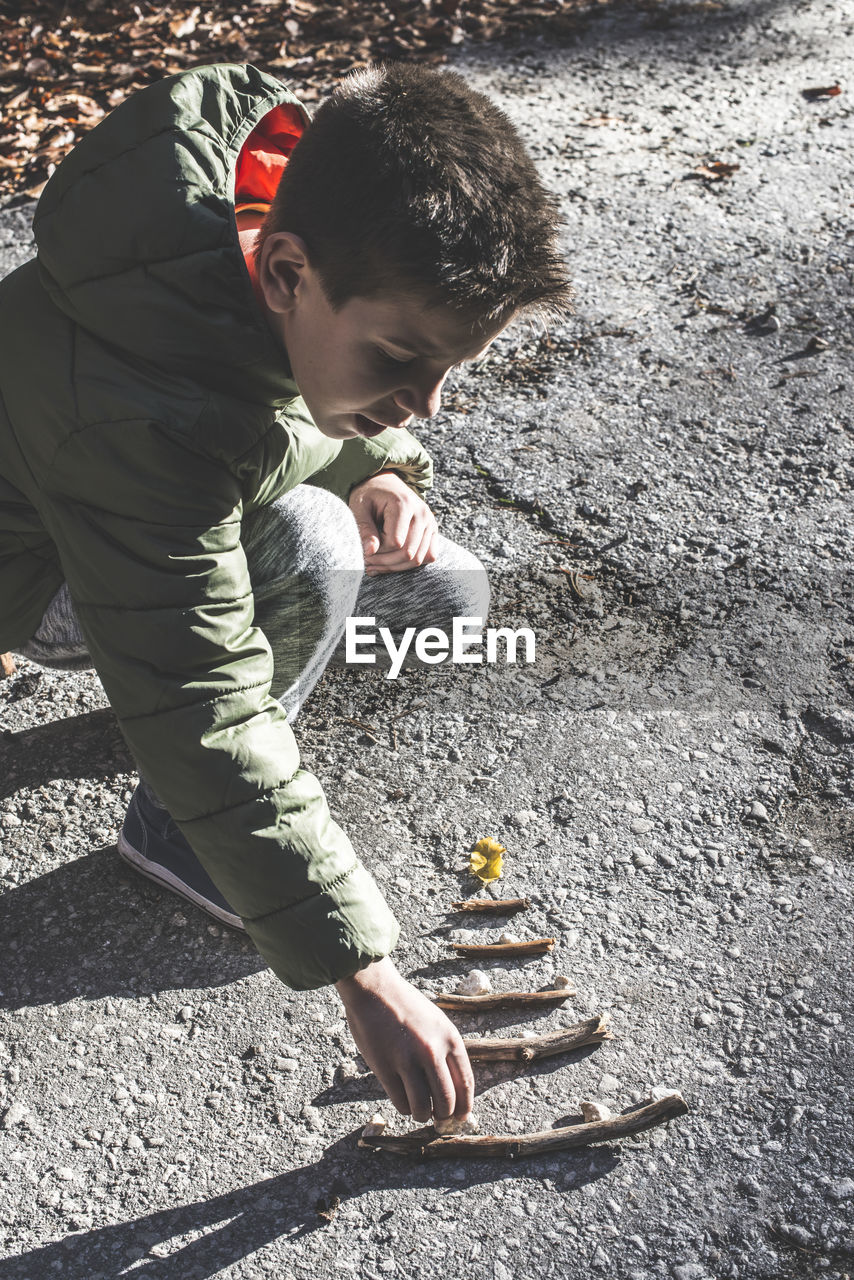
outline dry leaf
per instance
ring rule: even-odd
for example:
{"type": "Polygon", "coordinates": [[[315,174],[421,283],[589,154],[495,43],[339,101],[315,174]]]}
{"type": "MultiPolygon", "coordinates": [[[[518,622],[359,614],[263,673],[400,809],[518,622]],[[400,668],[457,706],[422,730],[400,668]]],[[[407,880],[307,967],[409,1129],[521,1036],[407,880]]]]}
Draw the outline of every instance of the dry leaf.
{"type": "Polygon", "coordinates": [[[582,121],[581,123],[583,127],[599,127],[611,124],[624,123],[623,119],[619,117],[608,115],[594,115],[582,121]]]}
{"type": "Polygon", "coordinates": [[[470,869],[485,885],[501,877],[503,863],[502,856],[506,849],[498,842],[490,838],[482,838],[476,844],[470,855],[470,869]]]}
{"type": "Polygon", "coordinates": [[[584,9],[584,0],[470,0],[397,0],[379,5],[357,5],[339,0],[250,0],[177,3],[120,5],[114,0],[87,0],[83,3],[58,5],[51,0],[27,0],[27,22],[20,21],[21,5],[0,5],[0,44],[5,54],[0,86],[2,101],[3,160],[0,164],[0,199],[24,193],[36,197],[53,166],[72,145],[51,135],[49,148],[44,146],[46,127],[59,117],[74,126],[77,138],[133,92],[187,66],[228,61],[253,62],[264,70],[284,70],[308,105],[317,103],[351,66],[393,56],[439,66],[455,44],[516,37],[560,17],[564,10],[584,9]],[[34,123],[24,125],[22,118],[33,111],[34,123]]]}
{"type": "Polygon", "coordinates": [[[837,96],[842,92],[841,86],[837,83],[830,86],[809,87],[802,90],[802,96],[809,101],[825,98],[837,96]]]}
{"type": "Polygon", "coordinates": [[[687,177],[697,177],[709,181],[718,181],[730,177],[741,168],[739,164],[720,161],[712,161],[707,164],[698,165],[687,177]]]}
{"type": "Polygon", "coordinates": [[[199,7],[195,7],[190,14],[182,18],[173,19],[169,24],[169,28],[173,36],[178,39],[190,35],[195,31],[200,10],[199,7]]]}

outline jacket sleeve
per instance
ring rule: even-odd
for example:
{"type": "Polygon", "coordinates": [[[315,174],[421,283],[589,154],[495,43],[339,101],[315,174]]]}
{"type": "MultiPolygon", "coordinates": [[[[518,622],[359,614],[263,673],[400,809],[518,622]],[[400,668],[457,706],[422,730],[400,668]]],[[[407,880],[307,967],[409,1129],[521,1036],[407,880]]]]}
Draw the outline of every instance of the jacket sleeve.
{"type": "Polygon", "coordinates": [[[381,471],[393,470],[421,496],[431,487],[433,475],[431,459],[414,435],[405,429],[388,429],[372,439],[361,437],[345,440],[336,458],[324,468],[309,478],[307,482],[329,490],[346,502],[353,487],[381,471]]]}
{"type": "Polygon", "coordinates": [[[253,624],[253,596],[241,539],[241,487],[226,468],[165,438],[151,423],[125,423],[81,430],[60,450],[44,492],[44,518],[55,541],[93,662],[134,756],[219,889],[240,916],[262,956],[285,983],[297,989],[316,988],[356,972],[393,949],[400,931],[377,887],[330,816],[318,779],[301,769],[295,740],[281,707],[269,694],[274,662],[266,638],[253,624]],[[104,477],[106,465],[119,482],[111,487],[80,476],[104,477]],[[128,466],[126,438],[134,436],[133,466],[128,466]]]}

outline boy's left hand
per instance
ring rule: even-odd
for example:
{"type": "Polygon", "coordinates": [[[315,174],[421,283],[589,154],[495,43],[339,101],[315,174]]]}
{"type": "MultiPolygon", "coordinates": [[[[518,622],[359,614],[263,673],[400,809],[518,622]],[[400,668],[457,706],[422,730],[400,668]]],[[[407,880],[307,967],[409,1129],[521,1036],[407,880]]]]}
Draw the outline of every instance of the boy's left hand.
{"type": "Polygon", "coordinates": [[[364,551],[366,571],[368,575],[402,571],[435,561],[438,532],[435,517],[424,501],[394,472],[382,472],[361,483],[350,492],[349,505],[356,519],[364,551]]]}

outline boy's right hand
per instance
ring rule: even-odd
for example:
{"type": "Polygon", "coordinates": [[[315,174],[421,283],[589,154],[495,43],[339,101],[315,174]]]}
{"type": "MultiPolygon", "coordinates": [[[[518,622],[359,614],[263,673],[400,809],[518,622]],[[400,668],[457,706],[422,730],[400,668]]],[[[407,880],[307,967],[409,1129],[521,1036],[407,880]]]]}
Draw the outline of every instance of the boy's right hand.
{"type": "Polygon", "coordinates": [[[470,1062],[458,1030],[437,1006],[403,978],[388,956],[335,985],[342,998],[355,1045],[398,1111],[420,1123],[452,1116],[463,1120],[470,1114],[474,1093],[474,1080],[470,1062]]]}

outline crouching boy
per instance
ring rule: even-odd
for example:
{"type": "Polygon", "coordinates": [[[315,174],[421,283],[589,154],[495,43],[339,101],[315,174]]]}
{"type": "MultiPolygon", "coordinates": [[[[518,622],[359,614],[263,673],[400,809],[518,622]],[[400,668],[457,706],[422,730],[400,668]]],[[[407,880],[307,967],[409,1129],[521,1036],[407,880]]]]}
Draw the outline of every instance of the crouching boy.
{"type": "Polygon", "coordinates": [[[42,194],[33,224],[39,254],[0,284],[0,651],[16,650],[47,666],[96,669],[142,775],[119,836],[119,851],[132,865],[248,935],[283,982],[300,990],[336,983],[357,1045],[398,1110],[419,1120],[468,1113],[474,1084],[462,1040],[446,1016],[400,976],[390,957],[400,932],[378,889],[329,813],[320,785],[300,764],[290,723],[338,645],[349,614],[372,615],[391,628],[445,626],[455,614],[485,614],[488,594],[479,560],[441,537],[422,496],[431,481],[430,461],[407,427],[437,412],[450,369],[479,355],[514,316],[561,312],[570,293],[557,242],[555,209],[508,118],[458,76],[393,64],[350,74],[311,120],[286,87],[250,66],[222,65],[185,72],[144,90],[117,108],[64,161],[42,194]]]}

